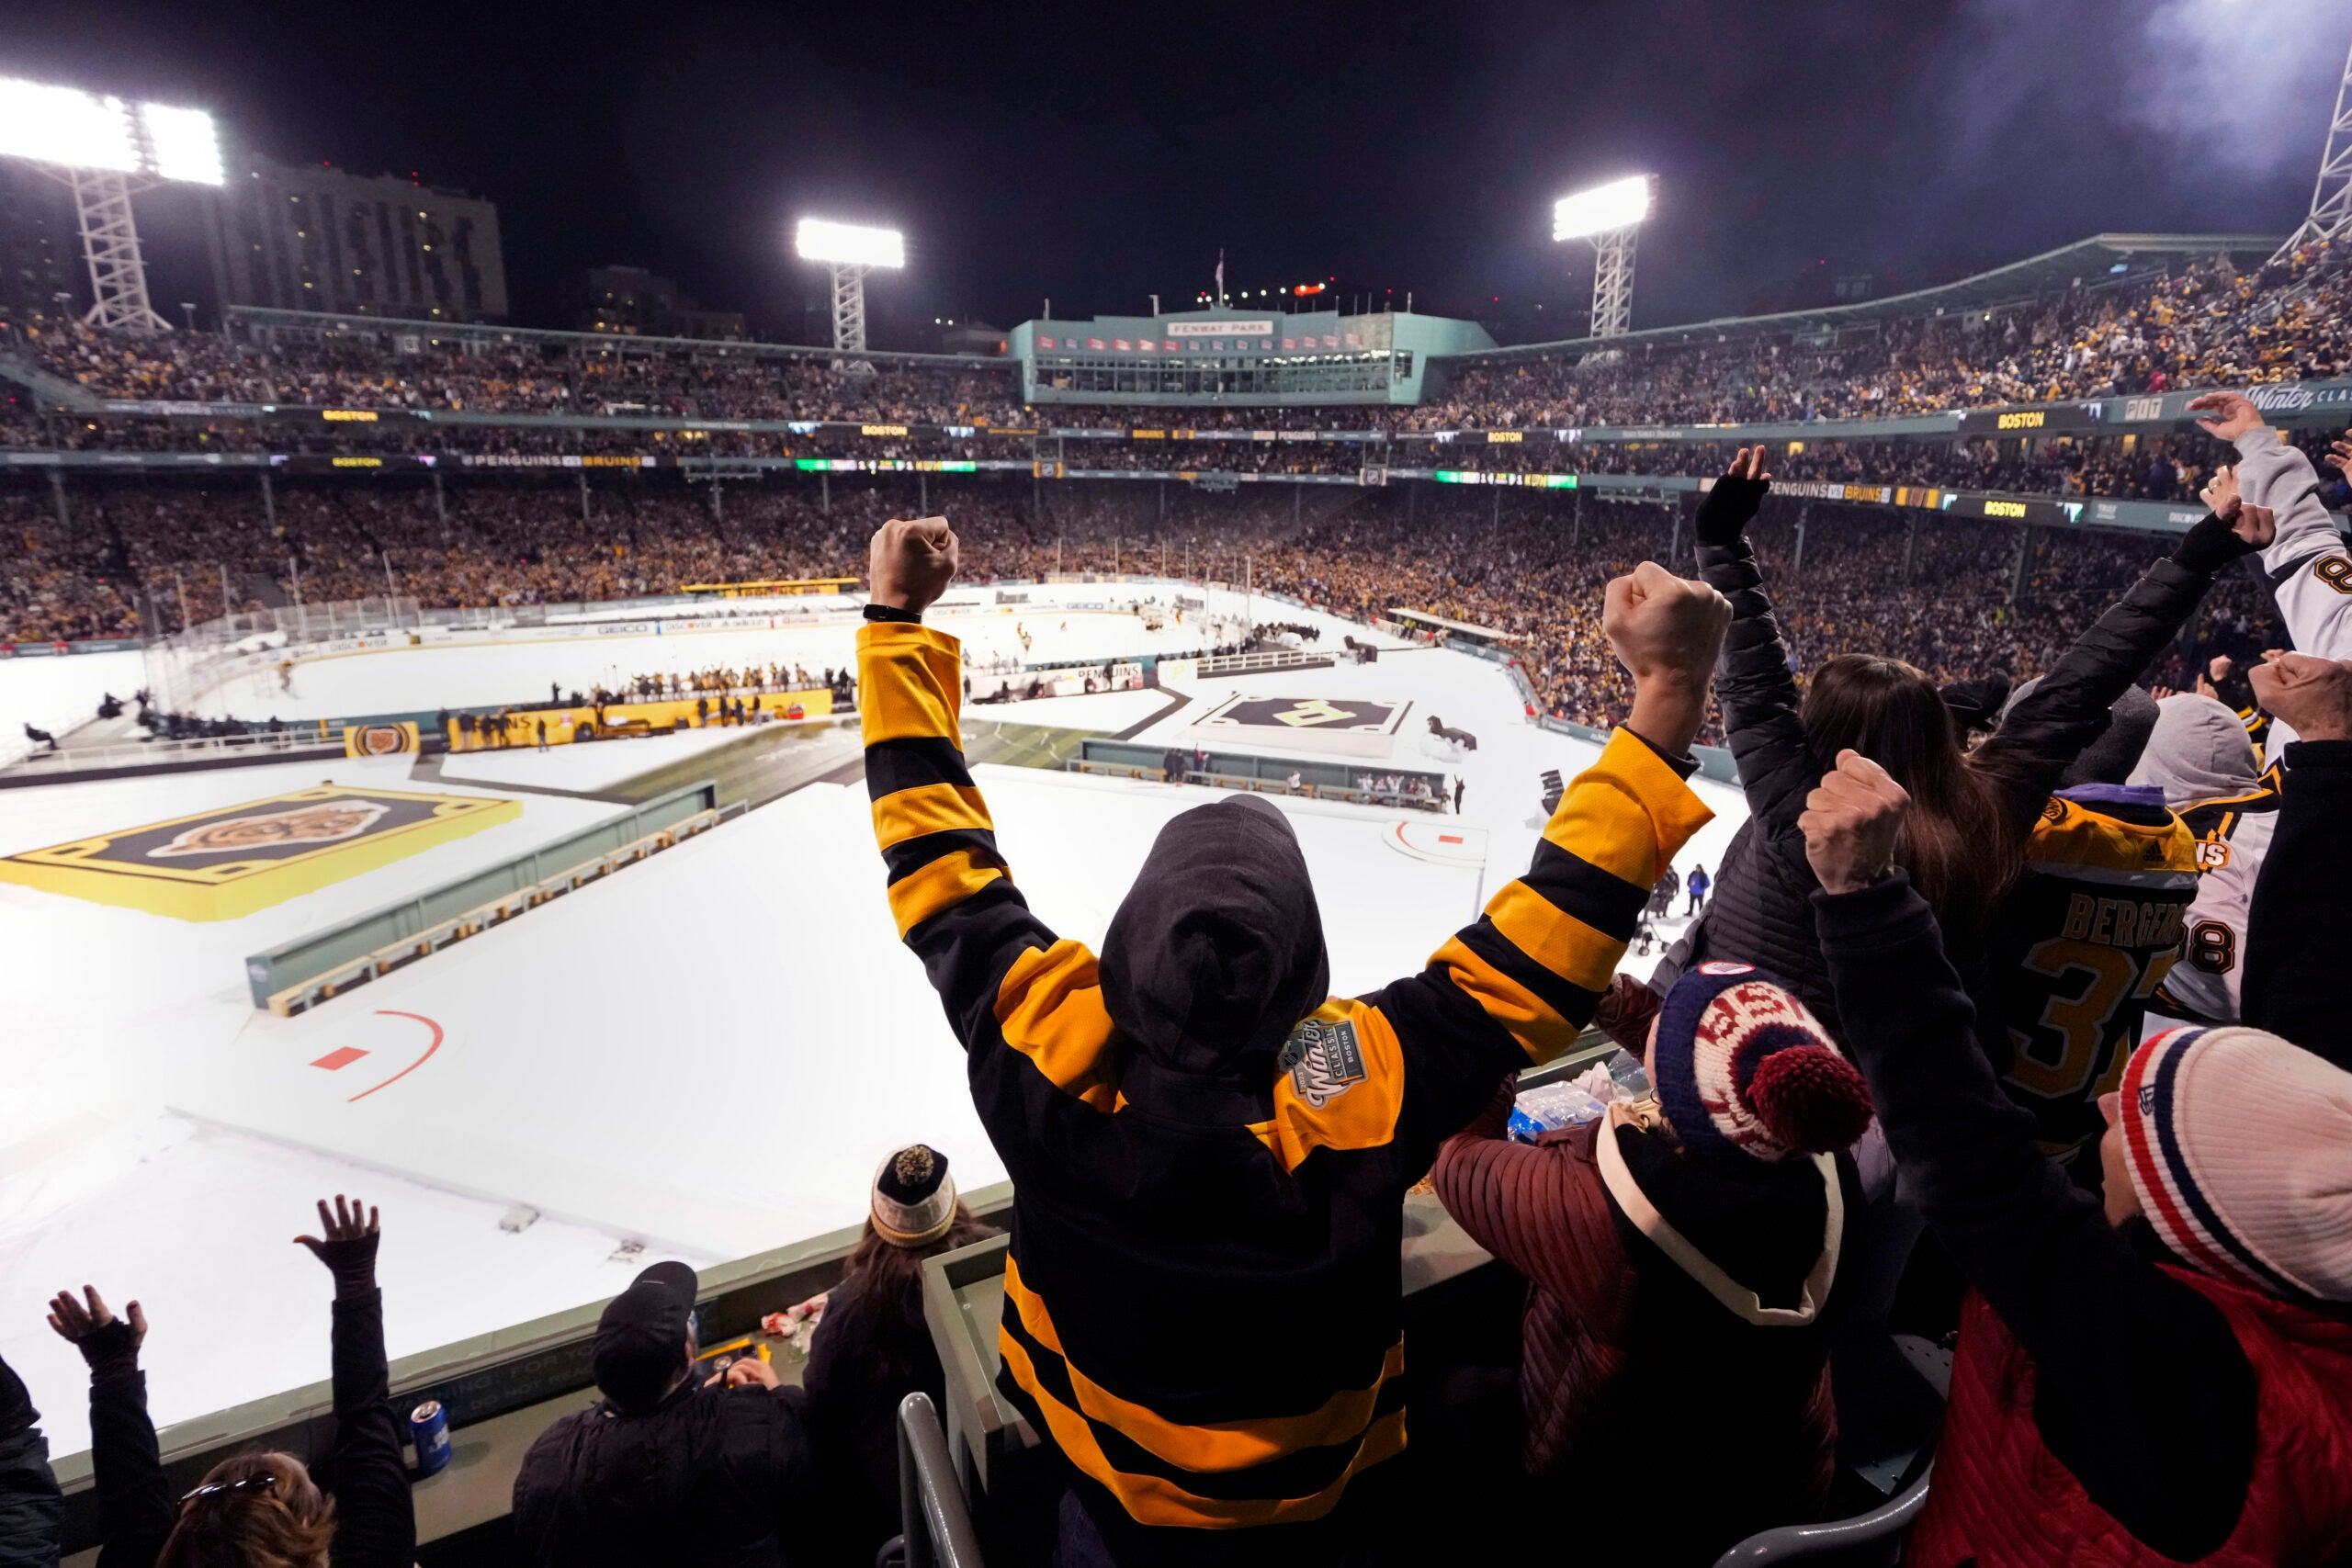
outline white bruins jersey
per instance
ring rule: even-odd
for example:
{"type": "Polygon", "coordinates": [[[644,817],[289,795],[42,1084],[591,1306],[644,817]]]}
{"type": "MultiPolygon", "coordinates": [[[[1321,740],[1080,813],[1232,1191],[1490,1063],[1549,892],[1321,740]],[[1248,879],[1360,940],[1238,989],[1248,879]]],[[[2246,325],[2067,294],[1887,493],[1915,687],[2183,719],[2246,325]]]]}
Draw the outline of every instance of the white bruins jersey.
{"type": "Polygon", "coordinates": [[[2275,830],[2281,796],[2267,785],[2246,795],[2197,803],[2182,808],[2180,815],[2195,837],[2199,877],[2187,917],[2179,956],[2154,993],[2151,1008],[2185,1022],[2212,1025],[2238,1022],[2247,922],[2256,879],[2275,830]]]}

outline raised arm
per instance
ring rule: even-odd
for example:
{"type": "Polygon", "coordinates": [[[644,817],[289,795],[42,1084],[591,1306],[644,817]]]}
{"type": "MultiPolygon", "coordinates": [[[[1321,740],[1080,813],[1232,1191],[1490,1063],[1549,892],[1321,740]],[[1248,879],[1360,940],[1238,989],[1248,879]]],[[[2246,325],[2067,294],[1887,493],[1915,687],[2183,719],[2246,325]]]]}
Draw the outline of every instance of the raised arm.
{"type": "MultiPolygon", "coordinates": [[[[2219,391],[2194,399],[2189,407],[2208,411],[2200,423],[2209,434],[2233,445],[2240,455],[2233,483],[2247,503],[2267,507],[2277,517],[2276,537],[2262,551],[2261,568],[2272,590],[2294,649],[2331,659],[2352,657],[2352,558],[2320,497],[2323,482],[2306,454],[2264,423],[2260,411],[2244,394],[2219,391]]],[[[2342,471],[2352,459],[2352,431],[2333,445],[2328,463],[2342,471]]]]}
{"type": "Polygon", "coordinates": [[[1998,728],[1977,749],[1973,760],[2002,789],[2011,818],[2021,827],[2030,826],[2071,764],[2109,723],[2109,710],[2170,641],[2198,606],[2222,568],[2269,543],[2275,528],[2267,509],[2242,502],[2225,481],[2207,488],[2206,500],[2215,508],[2179,540],[2170,558],[2153,563],[2129,591],[2076,639],[2054,667],[2002,717],[1998,728]]]}
{"type": "Polygon", "coordinates": [[[1094,954],[1079,942],[1058,940],[1029,909],[997,848],[991,818],[965,765],[960,745],[960,643],[921,624],[921,613],[943,592],[956,570],[956,539],[944,517],[887,523],[873,539],[870,603],[857,645],[861,720],[874,826],[888,874],[889,904],[901,938],[922,961],[967,1055],[977,1106],[1016,1180],[1042,1105],[1067,1096],[1109,1112],[1116,1093],[1103,1069],[1112,1034],[1094,954]]]}
{"type": "Polygon", "coordinates": [[[2342,1066],[2352,1068],[2352,1040],[2347,1040],[2336,983],[2352,966],[2352,924],[2345,920],[2339,850],[2345,823],[2352,818],[2352,660],[2328,660],[2300,652],[2274,657],[2251,671],[2262,705],[2302,738],[2285,749],[2286,771],[2278,821],[2256,883],[2247,925],[2242,1010],[2244,1022],[2285,1037],[2342,1066]]]}
{"type": "Polygon", "coordinates": [[[1799,720],[1799,696],[1788,649],[1766,592],[1757,554],[1743,534],[1770,486],[1762,447],[1740,449],[1701,502],[1696,520],[1697,557],[1702,580],[1728,598],[1734,615],[1724,643],[1715,693],[1750,813],[1771,837],[1789,838],[1807,791],[1822,771],[1799,720]]]}
{"type": "Polygon", "coordinates": [[[1434,1155],[1436,1143],[1464,1126],[1506,1073],[1550,1059],[1572,1045],[1612,977],[1660,871],[1712,814],[1684,781],[1696,765],[1685,755],[1699,725],[1730,607],[1714,591],[1647,562],[1608,585],[1603,627],[1636,684],[1633,711],[1593,765],[1572,781],[1544,830],[1527,874],[1495,894],[1480,919],[1441,946],[1423,971],[1368,998],[1395,1032],[1408,1070],[1398,1137],[1416,1161],[1434,1155]]]}
{"type": "Polygon", "coordinates": [[[337,1529],[330,1557],[336,1568],[409,1568],[416,1547],[413,1505],[401,1450],[401,1424],[390,1401],[381,1302],[374,1265],[381,1233],[378,1211],[337,1194],[332,1212],[323,1198],[316,1202],[323,1235],[295,1238],[327,1267],[334,1278],[331,1361],[334,1431],[328,1448],[312,1468],[317,1483],[336,1500],[337,1529]]]}
{"type": "Polygon", "coordinates": [[[93,1285],[85,1285],[78,1299],[70,1290],[55,1294],[48,1320],[54,1330],[80,1351],[91,1373],[90,1411],[94,1478],[97,1494],[101,1540],[99,1568],[146,1568],[154,1562],[175,1523],[176,1506],[163,1472],[157,1438],[147,1410],[145,1381],[137,1358],[148,1326],[140,1303],[129,1303],[123,1318],[115,1317],[93,1285]]]}
{"type": "Polygon", "coordinates": [[[1803,822],[1820,887],[1814,895],[1815,922],[1850,1048],[1864,1075],[1905,1186],[1962,1269],[2034,1360],[2039,1385],[2035,1411],[2044,1440],[2098,1503],[2146,1544],[2184,1562],[2204,1558],[2231,1534],[2243,1501],[2254,1448],[2255,1393],[2252,1371],[2225,1320],[2205,1297],[2143,1259],[2099,1206],[2040,1151],[2035,1121],[2005,1095],[1975,1042],[1972,1010],[1930,910],[1893,863],[1893,845],[1908,799],[1884,771],[1849,750],[1812,795],[1803,822]],[[2151,1380],[2148,1367],[2197,1367],[2193,1379],[2151,1380]]]}

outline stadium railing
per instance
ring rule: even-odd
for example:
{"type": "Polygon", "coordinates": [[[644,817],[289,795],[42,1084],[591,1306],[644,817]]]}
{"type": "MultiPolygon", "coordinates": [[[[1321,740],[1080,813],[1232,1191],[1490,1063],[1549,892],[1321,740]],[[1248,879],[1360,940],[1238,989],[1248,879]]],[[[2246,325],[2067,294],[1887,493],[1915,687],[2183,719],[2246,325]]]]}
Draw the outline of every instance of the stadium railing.
{"type": "MultiPolygon", "coordinates": [[[[595,1403],[591,1360],[594,1330],[605,1303],[599,1301],[400,1359],[390,1368],[394,1404],[402,1413],[431,1398],[447,1409],[453,1443],[448,1467],[413,1483],[420,1547],[499,1528],[510,1510],[514,1481],[525,1452],[551,1421],[595,1403]]],[[[247,1450],[281,1450],[313,1461],[323,1451],[334,1430],[330,1384],[323,1381],[164,1427],[158,1435],[167,1481],[175,1495],[190,1488],[219,1461],[247,1450]]],[[[863,1230],[855,1225],[701,1270],[697,1314],[706,1343],[760,1333],[762,1318],[832,1287],[863,1230]]],[[[58,1456],[52,1466],[66,1495],[65,1551],[83,1552],[99,1544],[97,1506],[90,1453],[58,1456]]],[[[1000,1182],[963,1194],[975,1214],[1001,1224],[1011,1200],[1011,1184],[1000,1182]]],[[[799,1365],[782,1356],[775,1364],[790,1382],[799,1378],[799,1365]]]]}

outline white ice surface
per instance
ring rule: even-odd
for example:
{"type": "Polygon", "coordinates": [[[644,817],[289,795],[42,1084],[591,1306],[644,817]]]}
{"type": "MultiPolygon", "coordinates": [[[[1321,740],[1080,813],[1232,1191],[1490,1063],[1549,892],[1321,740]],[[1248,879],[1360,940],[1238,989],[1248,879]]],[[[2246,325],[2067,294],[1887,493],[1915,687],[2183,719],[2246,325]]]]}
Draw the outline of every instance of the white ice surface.
{"type": "Polygon", "coordinates": [[[144,654],[132,650],[75,655],[19,657],[0,661],[0,738],[19,739],[27,723],[62,736],[94,716],[102,695],[110,691],[127,704],[144,682],[144,654]]]}
{"type": "Polygon", "coordinates": [[[1139,689],[972,705],[965,710],[973,720],[1037,725],[1114,734],[1166,707],[1170,694],[1165,690],[1139,689]]]}
{"type": "MultiPolygon", "coordinates": [[[[679,630],[676,621],[647,621],[662,631],[424,646],[299,660],[290,694],[281,690],[274,665],[212,687],[192,705],[201,713],[293,719],[538,702],[555,682],[567,692],[601,683],[614,689],[633,675],[781,663],[803,666],[813,675],[854,664],[856,619],[823,626],[679,630]]],[[[1067,609],[1067,603],[1148,597],[1152,591],[1070,585],[1025,591],[1062,602],[934,613],[931,621],[963,638],[978,667],[1001,660],[1039,665],[1071,660],[1095,661],[1191,650],[1204,646],[1204,627],[1190,614],[1180,626],[1170,614],[1155,633],[1132,613],[1067,609]],[[1023,649],[1017,634],[1025,628],[1031,644],[1023,649]]],[[[1259,619],[1328,620],[1286,607],[1262,606],[1259,619]]],[[[1325,641],[1336,645],[1338,631],[1326,631],[1325,641]]],[[[1219,594],[1220,607],[1238,596],[1219,594]]]]}
{"type": "MultiPolygon", "coordinates": [[[[82,1374],[37,1314],[47,1292],[87,1279],[151,1309],[155,1410],[166,1423],[323,1377],[326,1281],[308,1256],[288,1245],[316,1192],[358,1188],[386,1205],[388,1312],[397,1356],[608,1295],[628,1270],[605,1259],[625,1237],[708,1262],[854,1223],[879,1152],[913,1137],[950,1149],[967,1188],[1001,1175],[967,1100],[960,1058],[921,969],[892,931],[862,789],[817,785],[293,1021],[254,1012],[241,967],[243,955],[573,830],[614,810],[599,803],[525,795],[525,818],[237,921],[196,925],[0,885],[0,982],[13,1007],[0,1046],[0,1352],[26,1371],[62,1453],[79,1446],[82,1374]],[[510,1201],[548,1215],[519,1238],[495,1225],[510,1201]],[[389,1088],[354,1098],[419,1061],[432,1027],[442,1027],[440,1049],[389,1088]],[[368,1053],[335,1071],[309,1065],[345,1045],[368,1053]]],[[[1391,765],[1463,776],[1467,826],[1487,830],[1484,872],[1412,859],[1385,841],[1400,812],[1291,801],[1330,937],[1335,990],[1367,990],[1412,969],[1532,853],[1544,768],[1575,773],[1595,748],[1529,725],[1503,672],[1465,654],[1393,651],[1375,665],[1217,679],[1144,739],[1172,744],[1223,694],[1400,697],[1416,705],[1391,765]],[[1482,743],[1459,758],[1430,755],[1423,716],[1433,712],[1482,743]]],[[[1029,771],[981,768],[1002,847],[1038,913],[1061,934],[1097,942],[1161,821],[1216,793],[1029,771]]],[[[402,762],[291,764],[0,793],[0,854],[333,780],[402,785],[402,762]]],[[[415,708],[469,700],[438,683],[475,682],[496,701],[598,678],[590,667],[543,672],[544,644],[444,654],[418,650],[303,666],[298,690],[339,671],[321,709],[415,708]]],[[[494,792],[497,783],[591,790],[719,732],[449,761],[444,793],[494,792]]],[[[853,627],[628,640],[628,668],[657,647],[684,667],[790,657],[815,669],[848,660],[853,627]]],[[[1008,647],[1018,618],[1047,657],[1064,615],[1036,607],[943,619],[981,653],[1008,647]]],[[[1677,861],[1714,866],[1742,812],[1736,790],[1699,783],[1719,817],[1677,861]]],[[[1134,617],[1076,614],[1100,654],[1148,651],[1134,617]]],[[[1065,724],[1090,698],[1036,703],[1035,722],[1065,724]]]]}
{"type": "MultiPolygon", "coordinates": [[[[518,1235],[499,1228],[503,1206],[166,1114],[119,1122],[96,1119],[60,1131],[37,1165],[11,1170],[0,1156],[0,1354],[28,1380],[54,1453],[73,1453],[87,1446],[86,1374],[77,1354],[45,1325],[45,1302],[54,1291],[95,1283],[116,1312],[138,1299],[151,1322],[146,1354],[152,1416],[162,1427],[327,1378],[331,1279],[292,1236],[319,1230],[311,1200],[346,1191],[381,1207],[386,1230],[378,1269],[385,1291],[387,1350],[395,1359],[604,1298],[624,1288],[643,1258],[619,1257],[613,1235],[545,1217],[518,1235]]],[[[687,1250],[677,1255],[699,1266],[722,1259],[687,1250]]]]}

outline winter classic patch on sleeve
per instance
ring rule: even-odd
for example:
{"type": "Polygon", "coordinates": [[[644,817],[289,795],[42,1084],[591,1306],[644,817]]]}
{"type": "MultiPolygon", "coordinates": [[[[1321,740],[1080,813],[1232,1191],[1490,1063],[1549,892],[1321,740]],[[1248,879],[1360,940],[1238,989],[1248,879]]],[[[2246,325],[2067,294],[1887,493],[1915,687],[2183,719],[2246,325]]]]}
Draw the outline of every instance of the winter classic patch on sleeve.
{"type": "Polygon", "coordinates": [[[1292,1031],[1278,1056],[1279,1072],[1272,1081],[1273,1116],[1250,1129],[1287,1171],[1295,1172],[1315,1150],[1360,1151],[1379,1148],[1393,1141],[1405,1096],[1404,1057],[1393,1027],[1374,1006],[1334,998],[1292,1031]]]}
{"type": "Polygon", "coordinates": [[[1367,1077],[1363,1055],[1353,1021],[1310,1018],[1302,1021],[1290,1034],[1277,1061],[1289,1073],[1294,1091],[1308,1106],[1319,1110],[1367,1077]]]}

